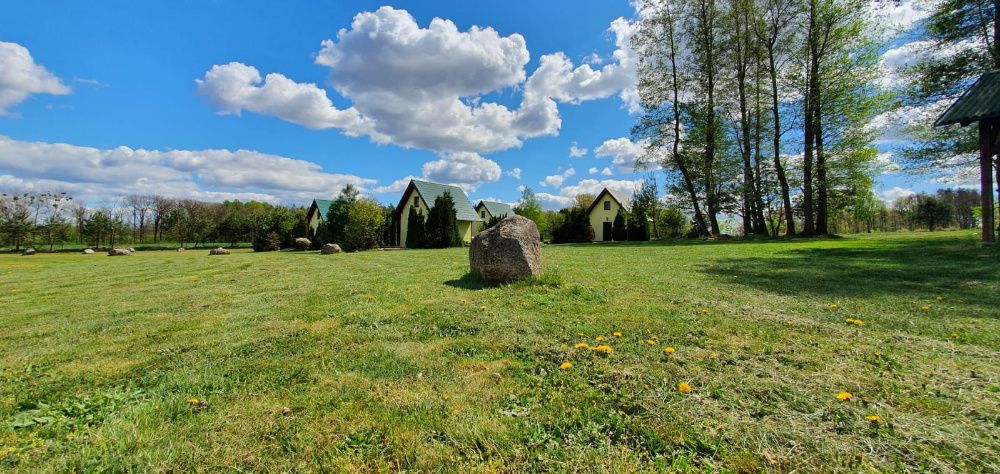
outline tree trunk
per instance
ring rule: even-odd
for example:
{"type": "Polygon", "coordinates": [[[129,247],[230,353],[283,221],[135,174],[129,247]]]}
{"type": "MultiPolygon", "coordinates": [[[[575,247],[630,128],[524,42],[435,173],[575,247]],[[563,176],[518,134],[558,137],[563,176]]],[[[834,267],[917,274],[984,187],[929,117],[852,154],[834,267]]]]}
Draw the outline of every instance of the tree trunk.
{"type": "Polygon", "coordinates": [[[769,70],[771,82],[772,102],[772,110],[774,125],[773,146],[775,170],[781,190],[784,209],[784,215],[786,223],[786,235],[790,236],[795,234],[795,228],[789,188],[784,169],[780,160],[780,140],[781,136],[780,123],[780,116],[777,79],[777,73],[774,54],[774,43],[767,44],[769,60],[769,70]]]}
{"type": "MultiPolygon", "coordinates": [[[[822,109],[820,105],[815,112],[815,117],[816,124],[815,129],[816,179],[817,190],[816,203],[816,211],[817,215],[815,233],[818,235],[825,235],[829,233],[828,185],[826,179],[826,157],[824,151],[822,109]]],[[[818,87],[816,93],[819,94],[818,87]]],[[[821,103],[818,99],[816,103],[821,103]]]]}
{"type": "Polygon", "coordinates": [[[982,242],[991,243],[995,242],[994,235],[993,202],[993,181],[992,156],[996,148],[997,126],[997,121],[981,121],[979,125],[981,182],[982,234],[982,242]]]}
{"type": "Polygon", "coordinates": [[[717,236],[721,234],[717,215],[719,211],[717,190],[715,184],[716,139],[715,86],[714,30],[715,14],[714,0],[702,0],[701,6],[702,12],[702,39],[705,50],[707,79],[706,91],[707,95],[707,107],[704,166],[706,195],[708,217],[712,235],[717,236]]]}

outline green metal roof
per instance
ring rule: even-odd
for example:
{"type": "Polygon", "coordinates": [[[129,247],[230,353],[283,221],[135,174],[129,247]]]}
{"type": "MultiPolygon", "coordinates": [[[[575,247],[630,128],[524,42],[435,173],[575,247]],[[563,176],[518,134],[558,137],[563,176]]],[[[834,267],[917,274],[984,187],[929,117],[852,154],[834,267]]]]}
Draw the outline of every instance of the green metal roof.
{"type": "Polygon", "coordinates": [[[490,201],[484,201],[480,200],[476,207],[477,211],[482,206],[484,206],[491,216],[495,217],[506,216],[512,216],[515,214],[513,209],[509,204],[490,201]]]}
{"type": "Polygon", "coordinates": [[[994,71],[983,75],[953,104],[936,120],[935,126],[943,126],[958,123],[965,126],[977,121],[1000,118],[1000,71],[994,71]]]}
{"type": "MultiPolygon", "coordinates": [[[[325,200],[317,199],[313,201],[313,202],[320,214],[320,220],[324,219],[328,213],[329,209],[333,202],[332,200],[325,200]]],[[[312,207],[311,205],[310,211],[312,207]]]]}
{"type": "Polygon", "coordinates": [[[478,221],[480,218],[472,206],[465,192],[460,187],[413,179],[411,183],[415,188],[425,202],[428,208],[432,207],[437,197],[441,196],[446,192],[450,193],[455,205],[456,213],[456,219],[462,221],[478,221]]]}

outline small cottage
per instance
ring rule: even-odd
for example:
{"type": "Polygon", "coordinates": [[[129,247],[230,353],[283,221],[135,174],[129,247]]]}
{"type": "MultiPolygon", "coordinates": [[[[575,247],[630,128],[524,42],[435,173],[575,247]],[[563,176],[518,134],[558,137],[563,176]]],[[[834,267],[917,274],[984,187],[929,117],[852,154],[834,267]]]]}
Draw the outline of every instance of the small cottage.
{"type": "Polygon", "coordinates": [[[630,202],[619,194],[605,187],[587,210],[591,225],[594,231],[595,241],[611,241],[613,233],[613,223],[620,209],[624,209],[626,212],[630,212],[630,202]]]}
{"type": "Polygon", "coordinates": [[[312,202],[307,212],[306,221],[308,225],[310,236],[315,236],[321,223],[326,217],[333,202],[332,200],[323,200],[317,199],[312,202]]]}
{"type": "Polygon", "coordinates": [[[481,200],[475,207],[475,211],[483,222],[486,222],[493,218],[500,218],[512,216],[515,214],[512,207],[508,204],[490,201],[485,201],[481,200]]]}
{"type": "Polygon", "coordinates": [[[398,225],[400,246],[405,247],[409,210],[414,207],[426,219],[436,198],[448,192],[455,204],[458,233],[463,243],[470,244],[474,234],[478,229],[481,219],[473,207],[464,191],[460,187],[413,179],[408,185],[394,211],[393,220],[398,225]]]}

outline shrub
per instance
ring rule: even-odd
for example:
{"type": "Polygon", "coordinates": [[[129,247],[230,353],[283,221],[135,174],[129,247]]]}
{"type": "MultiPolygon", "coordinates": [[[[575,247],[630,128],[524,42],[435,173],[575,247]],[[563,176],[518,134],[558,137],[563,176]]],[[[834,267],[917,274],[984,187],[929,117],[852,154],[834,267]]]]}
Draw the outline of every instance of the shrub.
{"type": "Polygon", "coordinates": [[[383,222],[385,217],[384,210],[381,205],[370,199],[362,199],[352,202],[348,209],[346,224],[344,230],[343,249],[347,251],[357,251],[378,248],[380,242],[383,222]]]}
{"type": "Polygon", "coordinates": [[[660,237],[673,238],[678,238],[686,235],[690,226],[687,218],[680,209],[674,206],[669,206],[660,210],[655,224],[659,227],[660,237]]]}
{"type": "Polygon", "coordinates": [[[273,231],[263,236],[259,236],[253,243],[253,248],[255,252],[276,251],[281,250],[281,240],[277,232],[273,231]]]}
{"type": "Polygon", "coordinates": [[[504,215],[499,216],[493,216],[491,217],[480,225],[480,231],[484,231],[491,228],[495,226],[502,220],[508,216],[504,215]]]}
{"type": "Polygon", "coordinates": [[[454,201],[450,193],[446,192],[436,198],[429,212],[426,227],[427,246],[431,248],[445,248],[461,245],[461,240],[458,234],[456,212],[454,201]]]}
{"type": "Polygon", "coordinates": [[[594,231],[590,223],[589,217],[585,209],[580,207],[572,207],[574,208],[564,209],[559,212],[562,217],[557,226],[553,228],[553,243],[576,243],[589,242],[593,240],[595,236],[594,231]]]}
{"type": "Polygon", "coordinates": [[[648,241],[649,239],[648,221],[646,217],[645,212],[641,209],[637,209],[632,214],[626,225],[628,230],[628,240],[633,241],[648,241]]]}
{"type": "Polygon", "coordinates": [[[415,207],[410,207],[408,216],[407,217],[407,233],[405,245],[408,248],[423,248],[425,245],[425,221],[421,213],[419,213],[415,207]]]}
{"type": "Polygon", "coordinates": [[[612,239],[615,241],[623,241],[627,240],[627,235],[626,222],[625,217],[623,212],[620,208],[613,222],[612,235],[612,239]]]}
{"type": "Polygon", "coordinates": [[[308,250],[311,246],[311,242],[309,239],[300,237],[295,239],[293,245],[294,249],[298,251],[303,251],[308,250]]]}

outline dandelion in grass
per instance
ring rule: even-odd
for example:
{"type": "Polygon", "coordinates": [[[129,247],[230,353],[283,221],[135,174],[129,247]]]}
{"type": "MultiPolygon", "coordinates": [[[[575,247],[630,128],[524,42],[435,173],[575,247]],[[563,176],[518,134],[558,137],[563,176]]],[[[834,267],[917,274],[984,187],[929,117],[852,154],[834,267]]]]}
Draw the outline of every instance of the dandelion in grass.
{"type": "Polygon", "coordinates": [[[855,319],[851,318],[848,318],[844,321],[848,324],[853,324],[855,323],[855,319]]]}
{"type": "Polygon", "coordinates": [[[687,382],[681,382],[678,386],[678,391],[683,394],[687,394],[692,392],[692,388],[690,384],[687,382]]]}
{"type": "Polygon", "coordinates": [[[866,416],[866,420],[871,423],[876,424],[880,422],[882,418],[878,415],[868,415],[870,416],[866,416]]]}
{"type": "Polygon", "coordinates": [[[603,336],[598,336],[594,339],[598,342],[604,341],[605,339],[605,337],[603,336]]]}
{"type": "Polygon", "coordinates": [[[598,345],[592,349],[593,351],[603,355],[607,355],[612,353],[614,351],[613,350],[610,346],[606,345],[598,345]]]}
{"type": "Polygon", "coordinates": [[[573,367],[573,365],[572,363],[568,361],[564,361],[559,367],[560,369],[565,370],[569,369],[573,367]]]}
{"type": "Polygon", "coordinates": [[[927,305],[925,305],[920,308],[922,312],[929,312],[931,308],[927,305]]]}
{"type": "Polygon", "coordinates": [[[656,344],[656,341],[652,339],[649,339],[645,341],[646,344],[651,346],[656,344]]]}
{"type": "Polygon", "coordinates": [[[855,319],[853,322],[853,323],[855,326],[859,326],[863,325],[863,321],[859,319],[855,319]]]}
{"type": "Polygon", "coordinates": [[[613,336],[618,338],[622,337],[622,333],[620,332],[615,332],[614,331],[613,336]]]}
{"type": "Polygon", "coordinates": [[[193,397],[187,400],[187,402],[188,404],[193,405],[198,405],[200,402],[200,400],[196,398],[193,397]]]}
{"type": "Polygon", "coordinates": [[[581,342],[574,345],[574,348],[579,349],[585,349],[589,348],[589,344],[585,342],[581,342]]]}
{"type": "Polygon", "coordinates": [[[842,401],[848,401],[852,399],[853,398],[853,394],[849,392],[845,391],[841,391],[836,396],[837,400],[842,401]]]}
{"type": "Polygon", "coordinates": [[[675,352],[675,348],[673,347],[668,347],[670,346],[663,348],[663,352],[666,354],[672,354],[675,352]]]}
{"type": "Polygon", "coordinates": [[[953,338],[957,338],[958,336],[958,334],[954,332],[950,334],[950,337],[953,338]]]}
{"type": "Polygon", "coordinates": [[[836,304],[829,304],[829,309],[834,310],[839,308],[840,307],[836,304]]]}
{"type": "Polygon", "coordinates": [[[488,308],[484,305],[482,305],[481,304],[480,309],[485,311],[488,308]]]}

